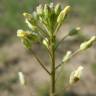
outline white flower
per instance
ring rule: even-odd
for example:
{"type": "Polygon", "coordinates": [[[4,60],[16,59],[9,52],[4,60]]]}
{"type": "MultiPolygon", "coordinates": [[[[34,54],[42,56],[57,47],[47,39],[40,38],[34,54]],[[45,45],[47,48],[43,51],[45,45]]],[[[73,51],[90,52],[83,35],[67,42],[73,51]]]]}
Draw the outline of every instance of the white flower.
{"type": "Polygon", "coordinates": [[[83,68],[84,70],[83,66],[79,66],[76,70],[71,73],[69,81],[70,84],[73,84],[80,80],[80,79],[82,72],[83,68]]]}

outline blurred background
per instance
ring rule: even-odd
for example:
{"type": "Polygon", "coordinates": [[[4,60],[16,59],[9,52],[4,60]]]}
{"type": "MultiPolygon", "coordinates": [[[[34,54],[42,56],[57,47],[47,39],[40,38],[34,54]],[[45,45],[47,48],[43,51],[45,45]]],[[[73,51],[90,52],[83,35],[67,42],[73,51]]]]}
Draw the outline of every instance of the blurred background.
{"type": "MultiPolygon", "coordinates": [[[[49,88],[49,78],[45,71],[43,70],[42,69],[29,51],[25,49],[19,39],[17,38],[16,33],[17,29],[26,29],[26,24],[24,23],[24,19],[22,15],[23,12],[27,12],[32,13],[33,9],[34,11],[37,5],[51,2],[51,0],[0,0],[0,96],[48,96],[49,88]],[[18,75],[16,74],[20,71],[24,72],[25,77],[26,81],[27,81],[26,86],[21,86],[18,80],[18,75]]],[[[56,85],[57,85],[56,89],[57,89],[58,96],[96,96],[96,48],[96,44],[94,44],[94,46],[86,51],[81,53],[73,58],[70,62],[60,69],[57,75],[58,79],[56,85]],[[82,77],[82,80],[73,86],[69,88],[65,88],[68,82],[70,72],[78,67],[79,65],[83,65],[84,67],[84,73],[82,77]]],[[[54,4],[58,3],[58,2],[62,4],[62,8],[67,5],[71,5],[72,7],[72,12],[60,30],[57,37],[58,41],[63,37],[65,32],[68,32],[71,28],[80,26],[81,28],[81,33],[77,36],[70,38],[66,39],[59,47],[57,51],[57,60],[56,58],[57,64],[58,64],[62,58],[62,57],[67,50],[71,50],[74,51],[78,48],[79,48],[80,43],[94,35],[96,35],[96,0],[53,0],[54,4]]],[[[36,51],[39,56],[40,56],[42,60],[43,58],[46,65],[49,69],[49,64],[48,66],[49,61],[45,51],[38,43],[33,46],[33,50],[36,51]]]]}

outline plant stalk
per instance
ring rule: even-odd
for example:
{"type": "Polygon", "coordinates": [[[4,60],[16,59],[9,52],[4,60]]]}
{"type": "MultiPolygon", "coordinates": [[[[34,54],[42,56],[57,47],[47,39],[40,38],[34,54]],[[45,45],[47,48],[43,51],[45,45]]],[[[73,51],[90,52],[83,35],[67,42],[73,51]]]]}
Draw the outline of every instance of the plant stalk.
{"type": "Polygon", "coordinates": [[[39,58],[35,53],[33,50],[30,50],[35,58],[44,70],[50,75],[51,75],[51,74],[48,69],[47,69],[39,58]]]}
{"type": "Polygon", "coordinates": [[[51,51],[52,55],[51,62],[52,60],[51,73],[51,89],[50,96],[56,96],[55,93],[55,52],[54,48],[55,50],[54,44],[55,46],[55,37],[53,35],[51,38],[51,51]]]}

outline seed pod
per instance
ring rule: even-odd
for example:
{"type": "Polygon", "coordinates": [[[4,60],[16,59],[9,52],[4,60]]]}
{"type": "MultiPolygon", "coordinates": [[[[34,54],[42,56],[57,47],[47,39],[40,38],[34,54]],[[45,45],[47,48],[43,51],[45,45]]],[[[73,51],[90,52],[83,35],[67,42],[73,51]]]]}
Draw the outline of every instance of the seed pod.
{"type": "Polygon", "coordinates": [[[67,62],[69,60],[72,53],[71,51],[67,51],[67,52],[63,58],[62,62],[67,62]]]}
{"type": "Polygon", "coordinates": [[[77,35],[80,30],[80,27],[75,27],[77,28],[73,28],[69,33],[70,36],[77,35]]]}
{"type": "Polygon", "coordinates": [[[70,10],[70,6],[66,6],[60,13],[57,19],[57,23],[61,23],[60,24],[64,21],[70,10]]]}
{"type": "Polygon", "coordinates": [[[49,39],[45,38],[42,43],[44,43],[42,44],[48,48],[48,40],[49,39]]]}
{"type": "Polygon", "coordinates": [[[87,49],[91,47],[96,40],[96,36],[92,36],[90,39],[90,40],[86,41],[82,43],[81,43],[80,47],[80,51],[86,50],[87,49]]]}

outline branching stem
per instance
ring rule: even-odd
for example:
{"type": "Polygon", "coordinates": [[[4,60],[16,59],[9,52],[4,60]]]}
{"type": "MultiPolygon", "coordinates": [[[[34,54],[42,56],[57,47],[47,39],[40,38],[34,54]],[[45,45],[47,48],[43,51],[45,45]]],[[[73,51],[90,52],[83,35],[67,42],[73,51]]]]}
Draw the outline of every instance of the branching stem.
{"type": "MultiPolygon", "coordinates": [[[[71,55],[69,60],[74,56],[78,54],[80,51],[78,48],[72,55],[71,55]]],[[[57,65],[55,69],[57,69],[62,66],[62,64],[65,64],[67,62],[60,62],[62,63],[58,65],[57,65]]]]}
{"type": "Polygon", "coordinates": [[[50,75],[52,74],[48,71],[48,70],[44,65],[40,59],[35,53],[35,52],[31,50],[32,53],[35,58],[44,70],[50,75]]]}
{"type": "Polygon", "coordinates": [[[68,33],[57,43],[57,44],[55,48],[55,51],[63,41],[69,36],[68,33]]]}

